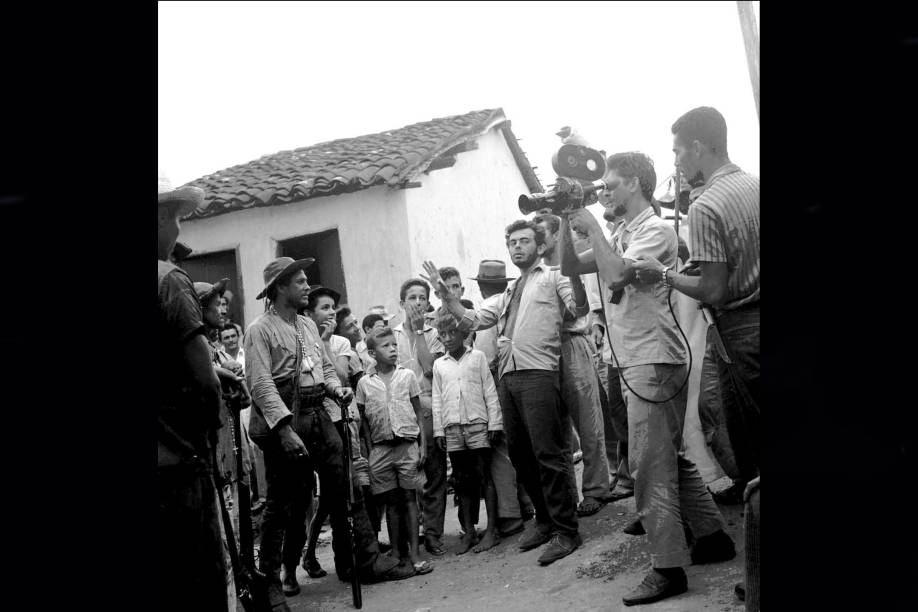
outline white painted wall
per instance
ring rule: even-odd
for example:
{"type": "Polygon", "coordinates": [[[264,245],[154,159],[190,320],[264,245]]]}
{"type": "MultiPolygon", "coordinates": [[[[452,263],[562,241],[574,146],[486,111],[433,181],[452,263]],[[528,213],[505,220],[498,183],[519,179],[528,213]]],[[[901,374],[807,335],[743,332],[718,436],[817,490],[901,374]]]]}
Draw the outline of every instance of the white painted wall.
{"type": "MultiPolygon", "coordinates": [[[[431,259],[438,267],[453,266],[462,273],[465,296],[476,303],[481,297],[476,283],[467,279],[477,274],[479,262],[483,259],[499,259],[508,264],[508,276],[517,277],[519,272],[509,261],[504,235],[505,227],[515,220],[523,217],[517,206],[518,195],[529,192],[501,130],[493,129],[478,139],[478,149],[457,154],[457,163],[450,168],[436,170],[417,179],[424,186],[405,191],[407,207],[410,248],[410,269],[413,276],[423,271],[422,262],[431,259]]],[[[440,305],[433,297],[434,306],[440,305]]]]}
{"type": "Polygon", "coordinates": [[[389,305],[390,312],[397,309],[399,284],[408,276],[409,246],[405,198],[406,191],[380,186],[353,193],[316,198],[290,204],[249,209],[209,218],[187,221],[182,224],[180,239],[194,249],[195,254],[238,248],[246,326],[264,310],[264,302],[254,298],[263,288],[263,269],[276,256],[278,241],[334,228],[338,230],[349,303],[360,317],[371,306],[381,301],[389,305]]]}

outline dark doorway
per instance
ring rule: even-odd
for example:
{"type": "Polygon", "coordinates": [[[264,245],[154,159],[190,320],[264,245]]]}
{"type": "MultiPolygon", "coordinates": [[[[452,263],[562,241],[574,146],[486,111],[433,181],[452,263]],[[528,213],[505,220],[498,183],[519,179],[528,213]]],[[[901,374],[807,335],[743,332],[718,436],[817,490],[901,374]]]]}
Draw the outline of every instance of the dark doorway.
{"type": "Polygon", "coordinates": [[[228,250],[198,255],[193,255],[180,262],[180,267],[186,271],[194,282],[203,282],[214,283],[223,278],[229,278],[227,288],[232,294],[228,312],[233,322],[245,329],[246,325],[243,319],[243,303],[240,278],[237,271],[236,250],[228,250]]]}
{"type": "Polygon", "coordinates": [[[308,257],[313,257],[317,261],[305,271],[310,285],[324,285],[337,291],[342,295],[341,302],[347,303],[347,294],[341,257],[338,233],[335,229],[302,236],[278,242],[278,256],[285,256],[300,259],[308,257]]]}

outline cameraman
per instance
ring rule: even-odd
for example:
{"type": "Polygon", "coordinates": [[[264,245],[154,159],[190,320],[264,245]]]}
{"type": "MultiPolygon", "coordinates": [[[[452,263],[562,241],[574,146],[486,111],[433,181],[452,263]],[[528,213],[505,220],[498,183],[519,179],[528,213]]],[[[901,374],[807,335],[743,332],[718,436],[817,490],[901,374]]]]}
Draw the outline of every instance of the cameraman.
{"type": "Polygon", "coordinates": [[[647,254],[670,266],[676,265],[678,242],[673,227],[656,214],[651,202],[657,178],[650,158],[639,152],[611,154],[606,163],[605,183],[617,186],[600,194],[606,220],[620,215],[623,220],[611,237],[611,244],[605,241],[598,221],[583,207],[570,213],[561,227],[562,274],[571,275],[598,271],[602,284],[615,292],[606,309],[611,348],[619,370],[628,419],[629,461],[635,477],[636,510],[650,541],[653,569],[636,589],[623,598],[624,605],[645,604],[686,592],[687,580],[683,567],[690,564],[727,560],[735,556],[733,542],[724,531],[725,522],[693,463],[682,452],[682,436],[687,400],[687,379],[686,354],[669,304],[667,288],[657,283],[642,283],[633,262],[647,254]],[[571,229],[589,237],[594,249],[579,258],[572,248],[571,229]],[[683,520],[690,528],[697,542],[690,554],[683,529],[683,520]]]}

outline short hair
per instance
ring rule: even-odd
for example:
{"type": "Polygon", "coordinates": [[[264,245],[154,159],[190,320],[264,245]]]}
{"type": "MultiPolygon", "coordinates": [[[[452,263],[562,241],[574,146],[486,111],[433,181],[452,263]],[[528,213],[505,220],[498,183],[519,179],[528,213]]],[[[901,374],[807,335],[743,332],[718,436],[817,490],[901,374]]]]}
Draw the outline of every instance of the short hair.
{"type": "Polygon", "coordinates": [[[352,314],[351,309],[346,305],[341,305],[336,312],[336,327],[340,327],[345,319],[352,314]]]}
{"type": "Polygon", "coordinates": [[[401,285],[399,296],[401,301],[404,301],[409,288],[413,286],[419,286],[424,288],[428,301],[430,296],[430,287],[425,281],[419,278],[410,278],[401,285]]]}
{"type": "Polygon", "coordinates": [[[384,338],[390,336],[394,337],[393,329],[387,326],[380,329],[375,330],[368,335],[366,340],[367,350],[375,350],[378,342],[384,338]]]}
{"type": "Polygon", "coordinates": [[[446,280],[447,278],[458,277],[460,278],[460,284],[461,282],[461,277],[460,272],[455,268],[450,266],[446,266],[439,269],[438,273],[441,279],[446,280]]]}
{"type": "Polygon", "coordinates": [[[236,326],[232,323],[226,323],[219,329],[221,338],[224,331],[233,331],[237,333],[237,336],[240,335],[238,330],[236,326]]]}
{"type": "Polygon", "coordinates": [[[688,145],[697,140],[706,146],[712,154],[727,157],[727,128],[725,120],[721,113],[712,107],[698,107],[689,111],[677,119],[671,129],[673,134],[677,136],[683,144],[688,145]]]}
{"type": "Polygon", "coordinates": [[[465,308],[468,309],[474,309],[474,304],[469,300],[465,298],[463,298],[459,300],[461,305],[465,308]]]}
{"type": "Polygon", "coordinates": [[[533,218],[533,222],[537,224],[544,223],[548,226],[552,234],[557,234],[560,230],[561,218],[553,214],[544,213],[538,215],[533,218]]]}
{"type": "Polygon", "coordinates": [[[372,313],[365,316],[362,321],[361,326],[363,330],[373,327],[377,321],[383,321],[385,324],[385,318],[381,315],[377,313],[372,313]]]}
{"type": "Polygon", "coordinates": [[[531,229],[535,234],[535,240],[537,245],[541,245],[545,243],[546,234],[544,228],[530,220],[520,219],[507,226],[505,230],[505,241],[509,241],[511,234],[517,231],[525,229],[531,229]]]}
{"type": "Polygon", "coordinates": [[[612,154],[606,160],[607,170],[614,170],[623,178],[629,179],[638,178],[642,195],[647,201],[652,201],[657,182],[653,162],[646,154],[635,151],[612,154]]]}
{"type": "Polygon", "coordinates": [[[436,313],[436,326],[439,331],[454,329],[458,328],[458,323],[453,315],[446,308],[439,308],[436,313]]]}

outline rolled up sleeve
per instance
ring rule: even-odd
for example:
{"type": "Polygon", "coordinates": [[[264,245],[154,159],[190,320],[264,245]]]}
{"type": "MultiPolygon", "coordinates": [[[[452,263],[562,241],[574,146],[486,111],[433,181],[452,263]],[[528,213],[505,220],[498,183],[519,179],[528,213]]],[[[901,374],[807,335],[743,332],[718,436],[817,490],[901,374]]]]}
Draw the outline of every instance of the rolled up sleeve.
{"type": "Polygon", "coordinates": [[[499,317],[504,305],[506,293],[493,297],[496,299],[489,299],[484,302],[479,309],[467,309],[457,326],[462,331],[466,332],[487,329],[497,324],[499,317]]]}
{"type": "Polygon", "coordinates": [[[562,318],[566,321],[575,320],[590,313],[590,307],[588,299],[584,304],[580,305],[575,303],[571,283],[569,278],[559,274],[557,282],[557,294],[563,305],[562,318]]]}
{"type": "Polygon", "coordinates": [[[246,379],[253,401],[264,417],[269,428],[273,430],[283,422],[292,418],[292,414],[285,405],[279,394],[272,376],[271,365],[270,337],[264,328],[249,329],[245,337],[244,348],[246,355],[246,364],[245,371],[246,379]]]}

